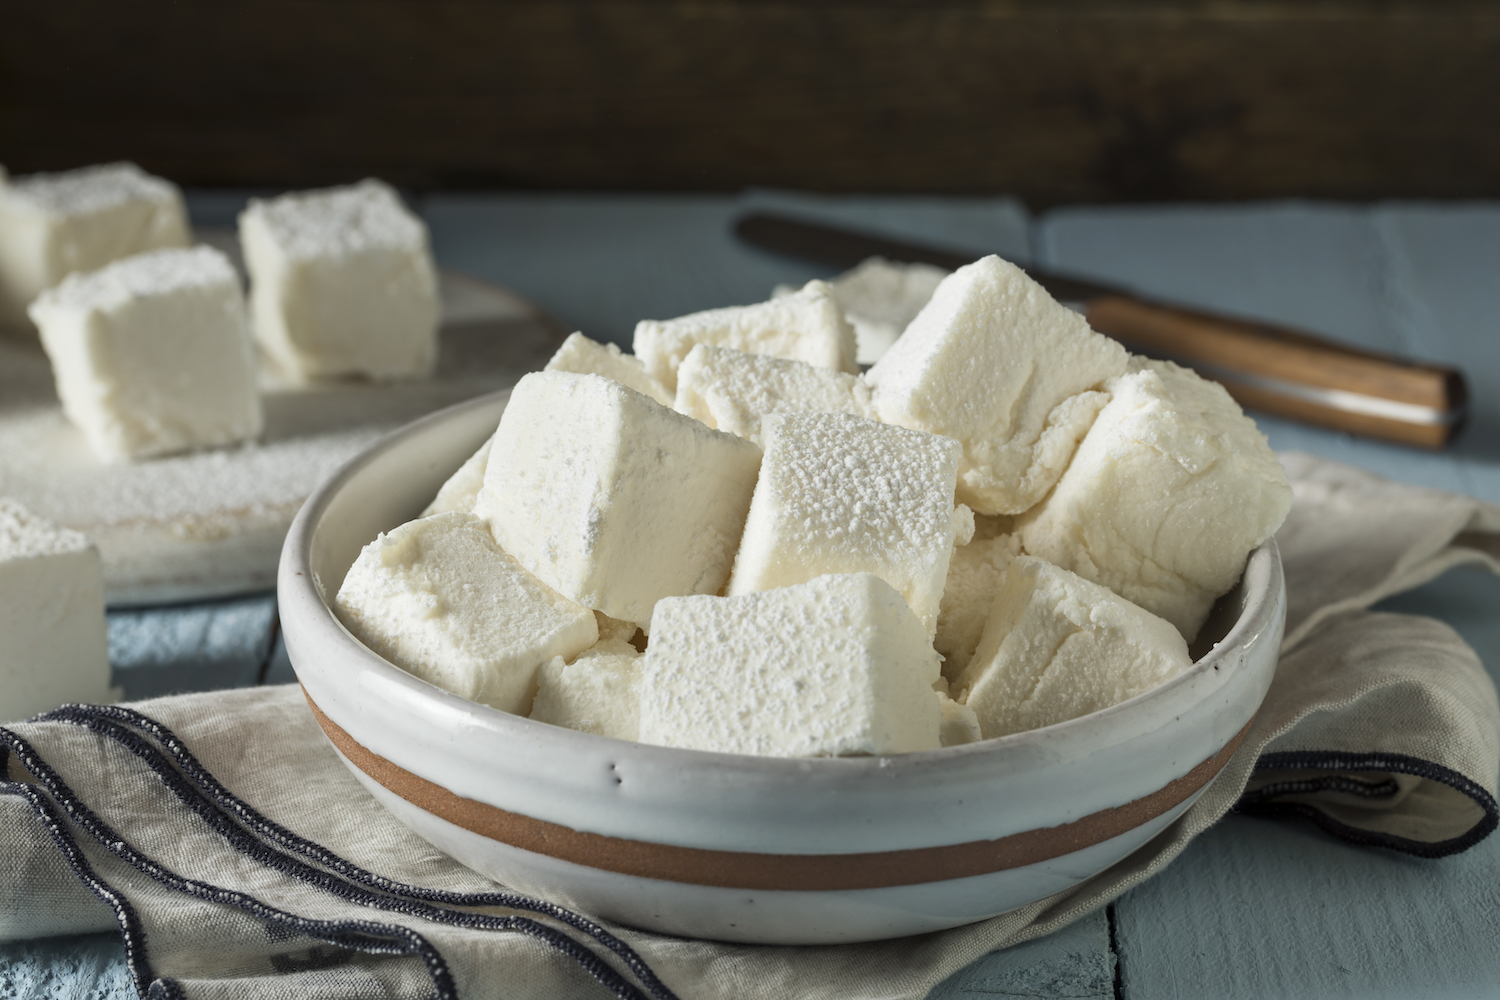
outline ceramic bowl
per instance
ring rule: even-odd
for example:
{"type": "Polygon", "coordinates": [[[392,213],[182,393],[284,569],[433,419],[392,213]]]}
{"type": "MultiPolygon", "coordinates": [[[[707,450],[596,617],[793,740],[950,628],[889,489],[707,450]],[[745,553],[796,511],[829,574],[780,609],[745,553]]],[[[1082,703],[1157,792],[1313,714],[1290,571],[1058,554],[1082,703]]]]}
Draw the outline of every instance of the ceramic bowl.
{"type": "Polygon", "coordinates": [[[501,392],[441,411],[391,434],[349,463],[311,495],[290,529],[280,565],[279,603],[288,652],[317,719],[351,771],[397,819],[456,860],[509,886],[621,923],[672,934],[740,942],[808,944],[872,940],[939,930],[996,915],[1070,887],[1131,854],[1188,808],[1238,745],[1272,681],[1286,608],[1280,561],[1273,540],[1253,552],[1239,587],[1221,600],[1205,631],[1207,649],[1191,670],[1154,690],[1103,711],[1050,727],[964,746],[892,756],[821,759],[762,758],[642,745],[550,726],[461,699],[414,677],[362,646],[329,609],[344,576],[364,543],[418,514],[446,478],[492,433],[509,395],[501,392]]]}

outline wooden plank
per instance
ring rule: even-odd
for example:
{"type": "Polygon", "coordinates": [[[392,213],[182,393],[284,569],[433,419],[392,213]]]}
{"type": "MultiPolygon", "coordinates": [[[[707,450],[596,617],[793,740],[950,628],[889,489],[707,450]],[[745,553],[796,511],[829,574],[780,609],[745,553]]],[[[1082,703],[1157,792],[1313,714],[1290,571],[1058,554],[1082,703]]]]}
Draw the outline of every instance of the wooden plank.
{"type": "MultiPolygon", "coordinates": [[[[1418,328],[1411,320],[1411,283],[1399,275],[1402,265],[1378,230],[1379,214],[1357,207],[1289,203],[1250,206],[1075,209],[1052,212],[1039,223],[1037,257],[1050,265],[1124,283],[1141,292],[1307,329],[1354,345],[1464,365],[1471,380],[1488,377],[1476,362],[1458,352],[1476,350],[1471,324],[1446,339],[1418,328]]],[[[1396,479],[1469,493],[1500,502],[1500,476],[1477,473],[1475,468],[1500,468],[1500,452],[1477,443],[1485,437],[1471,429],[1461,447],[1436,454],[1394,446],[1253,414],[1275,448],[1304,450],[1368,468],[1396,479]]],[[[1484,257],[1454,269],[1453,288],[1469,288],[1470,301],[1487,287],[1484,257]]],[[[1470,397],[1477,429],[1500,419],[1500,394],[1476,392],[1470,397]]],[[[1500,217],[1478,227],[1500,240],[1500,217]]],[[[1439,233],[1426,244],[1434,255],[1443,241],[1439,233]]]]}
{"type": "Polygon", "coordinates": [[[896,0],[800,5],[763,0],[483,2],[479,0],[371,0],[358,4],[277,0],[150,7],[87,2],[12,5],[0,46],[0,140],[15,170],[64,167],[125,156],[190,183],[311,185],[375,174],[418,187],[724,191],[755,183],[826,190],[1012,192],[1042,203],[1128,199],[1500,194],[1500,20],[1492,6],[1470,0],[1318,0],[1311,2],[1156,0],[1152,3],[950,0],[920,5],[896,0]]]}
{"type": "MultiPolygon", "coordinates": [[[[1493,946],[1500,901],[1490,889],[1500,878],[1500,840],[1492,838],[1457,857],[1426,862],[1340,843],[1310,827],[1231,817],[1196,842],[1165,873],[1126,896],[1116,906],[1121,981],[1124,997],[1400,997],[1500,995],[1500,959],[1493,946]]],[[[1485,241],[1500,242],[1500,212],[1400,207],[1379,210],[1294,203],[1290,205],[1065,211],[1044,218],[1037,242],[1042,260],[1130,283],[1144,291],[1306,327],[1365,346],[1433,357],[1469,368],[1478,427],[1492,426],[1500,402],[1494,390],[1496,356],[1484,311],[1497,257],[1485,241]]],[[[1500,460],[1483,434],[1444,454],[1427,454],[1257,418],[1277,447],[1297,447],[1377,470],[1398,479],[1499,498],[1494,482],[1500,460]]],[[[1478,651],[1492,675],[1500,679],[1500,578],[1464,570],[1382,604],[1383,609],[1438,616],[1454,625],[1478,651]]]]}
{"type": "Polygon", "coordinates": [[[443,266],[506,284],[573,329],[629,347],[635,323],[643,318],[667,318],[702,309],[765,300],[777,283],[797,284],[830,274],[829,269],[753,249],[737,242],[730,229],[734,218],[750,209],[780,209],[915,238],[948,241],[1025,260],[1029,252],[1028,216],[1016,200],[1001,198],[946,199],[801,196],[757,190],[742,196],[434,195],[421,200],[421,211],[431,228],[435,253],[443,266]]]}
{"type": "Polygon", "coordinates": [[[31,1000],[46,998],[89,1000],[136,997],[126,962],[120,934],[97,934],[84,936],[0,943],[0,996],[31,1000]]]}
{"type": "MultiPolygon", "coordinates": [[[[1197,841],[1163,874],[1128,894],[1115,906],[1123,996],[1191,1000],[1207,996],[1232,996],[1245,1000],[1302,997],[1400,998],[1500,996],[1500,952],[1494,948],[1495,928],[1500,925],[1500,838],[1493,836],[1462,855],[1432,861],[1348,845],[1324,836],[1309,824],[1281,823],[1231,816],[1197,841]]],[[[1382,602],[1378,609],[1447,619],[1479,653],[1492,678],[1500,684],[1500,578],[1481,571],[1459,570],[1410,593],[1382,602]]]]}
{"type": "Polygon", "coordinates": [[[275,595],[265,594],[227,600],[156,608],[116,610],[108,614],[108,634],[113,683],[122,687],[127,701],[173,693],[250,686],[259,682],[262,667],[271,651],[275,595]]]}
{"type": "Polygon", "coordinates": [[[1500,501],[1500,338],[1496,334],[1494,282],[1500,271],[1500,205],[1480,204],[1455,206],[1391,205],[1376,210],[1371,217],[1388,267],[1390,299],[1413,347],[1426,355],[1456,363],[1466,371],[1470,389],[1472,414],[1470,424],[1454,451],[1465,492],[1500,501]]]}
{"type": "Polygon", "coordinates": [[[936,986],[926,1000],[966,1000],[970,998],[1002,998],[1006,1000],[1113,1000],[1115,965],[1109,946],[1109,929],[1105,911],[1098,911],[1049,936],[984,956],[936,986]]]}

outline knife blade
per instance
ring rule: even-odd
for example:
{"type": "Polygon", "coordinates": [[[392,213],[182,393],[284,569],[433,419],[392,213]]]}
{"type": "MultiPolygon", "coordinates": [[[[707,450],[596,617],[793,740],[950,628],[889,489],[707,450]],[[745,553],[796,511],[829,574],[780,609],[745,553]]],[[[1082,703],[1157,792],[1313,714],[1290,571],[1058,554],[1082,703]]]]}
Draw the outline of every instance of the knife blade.
{"type": "MultiPolygon", "coordinates": [[[[1467,416],[1467,385],[1458,368],[1349,347],[1300,330],[1147,299],[1121,287],[1031,265],[1020,266],[1060,302],[1079,304],[1091,326],[1142,354],[1176,361],[1220,382],[1238,402],[1249,408],[1363,436],[1431,449],[1444,448],[1462,428],[1467,416]]],[[[978,258],[977,254],[766,212],[752,212],[737,219],[733,230],[742,241],[772,252],[819,262],[845,271],[871,256],[953,270],[978,258]]]]}

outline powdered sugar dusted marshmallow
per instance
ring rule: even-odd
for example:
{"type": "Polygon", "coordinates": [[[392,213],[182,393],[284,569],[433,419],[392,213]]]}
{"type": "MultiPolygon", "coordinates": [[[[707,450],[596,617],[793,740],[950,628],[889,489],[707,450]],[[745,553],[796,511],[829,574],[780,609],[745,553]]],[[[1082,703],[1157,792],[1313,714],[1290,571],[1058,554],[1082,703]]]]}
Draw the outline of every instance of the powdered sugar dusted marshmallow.
{"type": "Polygon", "coordinates": [[[984,738],[992,738],[1062,722],[1125,701],[1178,675],[1192,665],[1185,642],[1172,625],[1105,589],[1040,559],[1022,555],[1010,563],[978,648],[954,687],[965,704],[976,713],[984,738]]]}
{"type": "Polygon", "coordinates": [[[764,417],[772,413],[793,412],[840,412],[873,418],[868,386],[858,376],[805,363],[701,344],[695,346],[680,366],[674,408],[713,427],[761,443],[760,426],[764,417]]]}
{"type": "Polygon", "coordinates": [[[593,645],[598,637],[595,615],[539,582],[496,544],[484,522],[468,513],[451,512],[412,521],[381,535],[363,549],[343,581],[335,603],[340,619],[366,646],[412,674],[454,694],[512,713],[526,714],[530,710],[538,670],[555,656],[572,657],[593,645]]]}
{"type": "Polygon", "coordinates": [[[1286,476],[1265,438],[1222,387],[1172,363],[1132,359],[1133,372],[1110,382],[1111,400],[1082,443],[1069,468],[1046,501],[1018,521],[1016,530],[1024,549],[1104,586],[1170,622],[1191,642],[1217,598],[1235,585],[1250,551],[1276,530],[1289,510],[1292,494],[1286,476]]]}
{"type": "Polygon", "coordinates": [[[146,457],[199,447],[222,445],[255,438],[262,430],[262,411],[256,386],[254,360],[238,278],[227,258],[217,250],[202,246],[190,249],[167,249],[127,258],[90,273],[72,275],[37,299],[30,310],[50,359],[65,413],[86,437],[95,454],[108,461],[146,457]]]}
{"type": "Polygon", "coordinates": [[[527,374],[516,385],[493,440],[484,483],[474,512],[487,519],[500,545],[546,583],[580,604],[649,629],[654,605],[666,596],[718,592],[729,573],[760,465],[761,449],[739,437],[714,430],[618,383],[599,376],[552,371],[527,374]]]}
{"type": "Polygon", "coordinates": [[[667,598],[660,602],[645,662],[641,692],[640,741],[690,749],[789,757],[895,753],[938,748],[941,711],[932,685],[938,678],[937,660],[923,627],[897,592],[873,574],[828,575],[797,585],[744,596],[667,598]]]}
{"type": "Polygon", "coordinates": [[[491,436],[444,483],[432,501],[420,516],[424,517],[451,511],[471,512],[476,504],[479,491],[482,487],[493,435],[491,436]]]}
{"type": "Polygon", "coordinates": [[[966,705],[955,701],[945,691],[936,691],[935,694],[939,704],[941,716],[940,727],[940,742],[943,747],[963,745],[976,742],[983,738],[978,718],[973,709],[966,705]]]}
{"type": "Polygon", "coordinates": [[[944,658],[943,675],[950,680],[958,678],[974,653],[988,618],[1006,568],[1020,549],[1014,536],[1000,536],[986,539],[976,539],[955,549],[949,567],[941,600],[934,647],[944,658]]]}
{"type": "Polygon", "coordinates": [[[625,354],[614,344],[601,344],[576,331],[568,337],[549,361],[544,370],[571,372],[581,374],[595,374],[611,379],[649,396],[664,405],[672,406],[673,396],[660,381],[647,373],[644,364],[636,357],[625,354]]]}
{"type": "MultiPolygon", "coordinates": [[[[931,298],[937,286],[950,272],[929,264],[896,262],[876,256],[868,258],[852,269],[829,281],[835,297],[856,334],[857,360],[862,365],[873,364],[879,360],[931,298]]],[[[773,295],[778,297],[795,293],[795,287],[778,286],[773,295]]]]}
{"type": "Polygon", "coordinates": [[[678,367],[695,344],[703,343],[796,360],[853,374],[857,372],[854,334],[826,282],[812,281],[795,294],[752,305],[709,310],[666,321],[642,320],[636,326],[632,349],[647,371],[675,393],[678,367]]]}
{"type": "Polygon", "coordinates": [[[112,702],[101,568],[98,551],[88,539],[77,532],[57,527],[11,500],[0,498],[0,643],[0,722],[18,721],[69,702],[112,702]]]}
{"type": "Polygon", "coordinates": [[[737,595],[792,585],[829,573],[874,573],[902,594],[931,637],[938,618],[939,604],[957,532],[965,521],[952,500],[960,449],[951,439],[844,414],[774,414],[763,423],[765,455],[727,593],[737,595]]]}
{"type": "Polygon", "coordinates": [[[42,292],[72,273],[93,271],[121,258],[156,249],[187,246],[191,241],[183,200],[176,185],[145,173],[131,163],[116,163],[56,173],[24,176],[0,182],[0,325],[27,326],[26,307],[42,292]]]}
{"type": "Polygon", "coordinates": [[[353,186],[285,195],[268,201],[253,200],[240,217],[240,237],[251,282],[251,317],[256,340],[284,375],[294,380],[358,374],[378,380],[423,376],[431,372],[436,359],[439,312],[436,276],[424,223],[407,210],[393,190],[379,181],[367,180],[353,186]]]}
{"type": "Polygon", "coordinates": [[[1125,372],[1127,354],[1119,344],[1091,330],[1082,317],[1057,303],[1019,268],[991,255],[961,268],[945,279],[899,340],[867,374],[882,421],[953,437],[964,445],[957,497],[981,514],[1019,513],[1032,507],[1060,477],[1078,443],[1108,398],[1095,390],[1107,379],[1125,372]]]}
{"type": "Polygon", "coordinates": [[[625,640],[602,640],[569,663],[558,656],[542,667],[538,679],[538,689],[530,717],[535,720],[584,732],[632,741],[639,737],[639,710],[642,655],[625,640]]]}

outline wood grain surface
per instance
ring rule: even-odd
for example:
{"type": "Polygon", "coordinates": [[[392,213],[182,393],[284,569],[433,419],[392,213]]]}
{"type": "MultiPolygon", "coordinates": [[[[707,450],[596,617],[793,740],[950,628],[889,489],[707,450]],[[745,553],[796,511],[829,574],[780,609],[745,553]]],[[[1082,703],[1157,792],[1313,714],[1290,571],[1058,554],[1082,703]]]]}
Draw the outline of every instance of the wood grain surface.
{"type": "Polygon", "coordinates": [[[798,5],[775,0],[487,2],[483,0],[251,0],[233,4],[124,4],[81,0],[66,4],[7,3],[0,41],[0,148],[14,173],[128,157],[185,183],[306,186],[375,174],[414,187],[728,191],[751,183],[839,191],[1008,192],[1034,203],[1178,198],[1476,196],[1500,194],[1500,10],[1471,0],[1222,0],[937,0],[870,0],[798,5]]]}
{"type": "MultiPolygon", "coordinates": [[[[1309,203],[1066,210],[1029,221],[1011,202],[961,199],[829,199],[759,193],[753,199],[610,197],[432,197],[422,204],[440,260],[520,291],[569,324],[626,340],[635,318],[763,297],[773,283],[819,277],[817,270],[735,245],[726,222],[747,205],[792,207],[918,239],[1001,249],[1033,242],[1041,260],[1120,281],[1148,293],[1313,330],[1361,347],[1460,364],[1470,377],[1475,419],[1455,448],[1435,455],[1256,415],[1275,447],[1307,450],[1408,481],[1500,500],[1500,337],[1494,336],[1494,275],[1500,274],[1500,204],[1344,206],[1309,203]]],[[[1335,842],[1309,827],[1230,816],[1161,874],[1116,903],[1112,918],[1102,913],[1042,940],[982,958],[934,989],[931,998],[1145,998],[1499,997],[1500,837],[1452,858],[1428,862],[1335,842]]],[[[110,633],[116,683],[143,684],[159,670],[157,692],[239,684],[269,647],[266,681],[292,681],[283,646],[275,639],[271,597],[219,604],[111,613],[110,633]]],[[[0,995],[131,997],[118,940],[98,936],[0,945],[0,995]]],[[[1500,578],[1458,570],[1381,608],[1441,617],[1471,642],[1493,677],[1500,675],[1500,578]]],[[[236,208],[231,194],[192,199],[195,218],[236,208]]]]}

